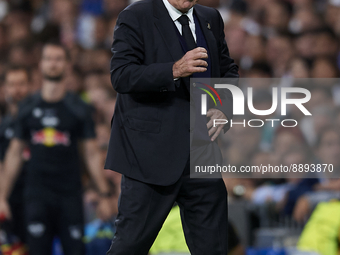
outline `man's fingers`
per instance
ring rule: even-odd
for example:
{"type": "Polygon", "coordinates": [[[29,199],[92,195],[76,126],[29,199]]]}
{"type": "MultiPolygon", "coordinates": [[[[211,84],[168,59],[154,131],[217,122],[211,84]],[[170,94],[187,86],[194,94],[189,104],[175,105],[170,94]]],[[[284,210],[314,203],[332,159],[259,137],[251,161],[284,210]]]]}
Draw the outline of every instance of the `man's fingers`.
{"type": "Polygon", "coordinates": [[[209,117],[210,117],[210,119],[207,124],[207,127],[209,131],[208,133],[210,138],[211,135],[211,141],[213,141],[217,138],[221,131],[224,125],[221,125],[221,124],[215,127],[213,125],[215,119],[223,118],[224,114],[221,115],[219,110],[215,109],[209,109],[206,116],[209,117]]]}
{"type": "Polygon", "coordinates": [[[202,60],[194,60],[193,65],[194,63],[194,67],[195,66],[207,67],[208,65],[208,63],[206,61],[202,60]]]}
{"type": "Polygon", "coordinates": [[[215,127],[213,127],[209,129],[208,133],[209,137],[213,135],[217,130],[219,128],[215,127]]]}
{"type": "MultiPolygon", "coordinates": [[[[190,73],[204,72],[208,69],[207,68],[203,67],[192,67],[192,70],[191,68],[190,73]]],[[[190,75],[189,73],[188,77],[190,75]]]]}
{"type": "Polygon", "coordinates": [[[208,58],[208,54],[207,53],[199,52],[194,54],[193,55],[192,57],[195,61],[197,59],[201,59],[208,58]]]}
{"type": "Polygon", "coordinates": [[[211,141],[213,141],[217,138],[221,131],[223,126],[221,125],[219,126],[218,126],[217,130],[211,138],[211,141]]]}
{"type": "Polygon", "coordinates": [[[181,72],[183,73],[176,76],[181,77],[186,77],[194,73],[203,72],[207,71],[207,68],[208,64],[204,59],[208,58],[207,52],[206,48],[198,47],[194,49],[186,53],[186,54],[182,59],[182,65],[184,65],[180,68],[184,71],[181,72]]]}
{"type": "Polygon", "coordinates": [[[186,53],[194,59],[204,58],[208,58],[207,50],[205,48],[200,47],[196,48],[186,53]]]}
{"type": "Polygon", "coordinates": [[[214,113],[214,110],[210,109],[207,111],[207,115],[205,116],[209,117],[212,117],[214,113]]]}
{"type": "Polygon", "coordinates": [[[213,119],[212,118],[208,121],[207,125],[207,129],[210,129],[213,125],[213,119]]]}
{"type": "Polygon", "coordinates": [[[208,54],[206,53],[200,53],[200,58],[208,58],[208,54]]]}
{"type": "Polygon", "coordinates": [[[191,51],[193,52],[197,53],[195,52],[200,52],[207,53],[207,50],[205,48],[201,47],[197,47],[191,51]]]}

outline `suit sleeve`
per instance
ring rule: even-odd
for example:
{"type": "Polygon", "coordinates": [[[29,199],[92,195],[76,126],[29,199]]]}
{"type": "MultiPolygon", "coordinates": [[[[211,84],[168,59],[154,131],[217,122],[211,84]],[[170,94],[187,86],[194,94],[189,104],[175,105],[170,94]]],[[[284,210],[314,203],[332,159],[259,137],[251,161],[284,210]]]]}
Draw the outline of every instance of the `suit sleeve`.
{"type": "MultiPolygon", "coordinates": [[[[230,56],[228,47],[225,39],[224,28],[224,23],[220,13],[216,10],[219,20],[219,42],[220,64],[220,77],[225,79],[229,84],[237,85],[239,76],[238,71],[238,66],[230,56]]],[[[223,127],[224,133],[228,131],[230,127],[230,122],[233,117],[233,98],[231,92],[227,89],[219,89],[218,92],[220,94],[223,106],[219,105],[216,108],[223,112],[226,116],[229,122],[223,127]]]]}
{"type": "Polygon", "coordinates": [[[125,9],[118,17],[114,33],[114,39],[111,50],[113,54],[111,61],[110,72],[111,70],[111,81],[114,88],[118,93],[160,92],[175,91],[175,82],[173,78],[173,74],[172,69],[174,62],[164,63],[155,63],[148,65],[144,65],[144,42],[142,32],[143,29],[151,29],[140,27],[140,23],[133,12],[125,9]]]}

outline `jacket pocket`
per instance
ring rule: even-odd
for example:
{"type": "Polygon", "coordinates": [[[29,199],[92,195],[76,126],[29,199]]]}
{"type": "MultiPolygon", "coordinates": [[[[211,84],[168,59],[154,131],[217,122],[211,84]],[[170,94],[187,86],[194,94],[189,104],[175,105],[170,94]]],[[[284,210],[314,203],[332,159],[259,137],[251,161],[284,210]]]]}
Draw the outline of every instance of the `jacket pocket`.
{"type": "Polygon", "coordinates": [[[161,128],[161,123],[160,121],[146,120],[139,119],[131,117],[127,117],[127,118],[124,123],[124,127],[125,126],[133,130],[139,131],[142,132],[155,133],[159,133],[161,128]]]}

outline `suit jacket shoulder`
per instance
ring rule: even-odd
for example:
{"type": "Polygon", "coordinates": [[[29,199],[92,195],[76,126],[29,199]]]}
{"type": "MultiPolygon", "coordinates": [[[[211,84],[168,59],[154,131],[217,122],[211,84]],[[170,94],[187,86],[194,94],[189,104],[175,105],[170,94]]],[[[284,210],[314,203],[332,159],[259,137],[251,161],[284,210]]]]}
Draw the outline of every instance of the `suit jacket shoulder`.
{"type": "Polygon", "coordinates": [[[217,12],[219,12],[214,8],[205,6],[198,4],[197,4],[193,7],[196,9],[197,9],[203,13],[204,13],[210,17],[214,17],[217,18],[218,16],[217,12]]]}
{"type": "MultiPolygon", "coordinates": [[[[131,12],[138,18],[151,18],[146,14],[151,13],[152,13],[152,1],[154,0],[141,0],[143,1],[138,1],[131,4],[124,9],[123,12],[131,12]]],[[[161,1],[163,0],[159,0],[161,1]]]]}
{"type": "Polygon", "coordinates": [[[225,25],[224,24],[221,16],[218,10],[214,8],[205,6],[198,4],[197,3],[194,7],[195,12],[206,20],[210,22],[211,24],[212,31],[214,32],[216,37],[218,38],[218,33],[222,32],[221,31],[221,29],[224,30],[224,27],[220,27],[225,25]]]}

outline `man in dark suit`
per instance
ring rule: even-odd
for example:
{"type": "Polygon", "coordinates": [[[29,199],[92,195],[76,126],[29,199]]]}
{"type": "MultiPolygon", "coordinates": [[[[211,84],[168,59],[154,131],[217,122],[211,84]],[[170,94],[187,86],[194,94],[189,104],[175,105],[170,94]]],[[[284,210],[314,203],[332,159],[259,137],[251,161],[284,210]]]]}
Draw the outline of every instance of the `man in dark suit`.
{"type": "Polygon", "coordinates": [[[190,123],[190,77],[238,77],[238,67],[231,58],[225,41],[223,21],[217,10],[196,4],[198,0],[143,0],[128,6],[118,17],[112,48],[113,56],[111,60],[111,81],[118,94],[115,111],[112,121],[111,135],[105,168],[122,173],[121,193],[119,200],[119,213],[115,222],[117,230],[110,249],[107,254],[114,255],[147,254],[174,203],[179,203],[184,232],[191,255],[227,255],[227,191],[222,179],[190,178],[190,145],[194,137],[208,148],[217,146],[214,140],[223,128],[228,131],[229,125],[212,127],[212,119],[232,119],[232,95],[225,93],[222,97],[224,107],[210,108],[207,115],[211,120],[207,123],[206,118],[196,118],[196,123],[202,123],[193,129],[190,123]]]}

